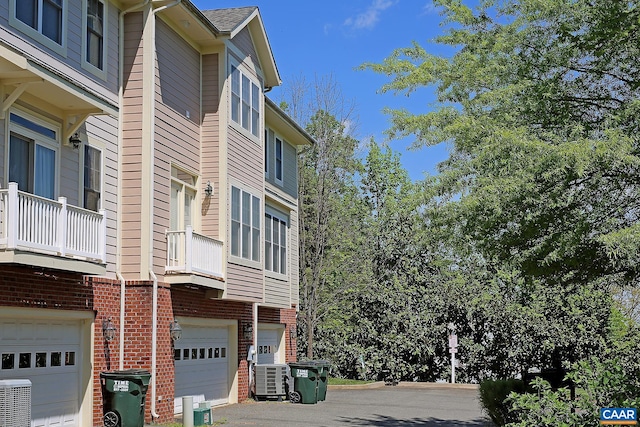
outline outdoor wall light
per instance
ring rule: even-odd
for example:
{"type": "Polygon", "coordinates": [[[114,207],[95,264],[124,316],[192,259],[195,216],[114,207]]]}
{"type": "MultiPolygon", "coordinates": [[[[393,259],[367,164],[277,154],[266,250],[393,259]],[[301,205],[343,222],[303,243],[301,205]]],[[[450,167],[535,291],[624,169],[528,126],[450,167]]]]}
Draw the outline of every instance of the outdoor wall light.
{"type": "Polygon", "coordinates": [[[253,327],[252,323],[244,323],[243,328],[243,336],[245,340],[249,340],[253,338],[253,327]]]}
{"type": "Polygon", "coordinates": [[[177,320],[174,319],[174,321],[170,323],[169,328],[172,341],[175,341],[180,339],[182,335],[182,329],[177,320]]]}
{"type": "Polygon", "coordinates": [[[106,341],[112,341],[115,337],[116,333],[116,329],[110,318],[106,320],[103,320],[102,325],[102,327],[103,335],[106,341]]]}
{"type": "Polygon", "coordinates": [[[69,142],[73,147],[74,149],[78,149],[82,142],[77,132],[75,133],[69,137],[69,142]]]}
{"type": "Polygon", "coordinates": [[[208,181],[205,187],[204,191],[206,196],[208,197],[212,196],[213,192],[213,188],[210,182],[211,181],[208,181]]]}

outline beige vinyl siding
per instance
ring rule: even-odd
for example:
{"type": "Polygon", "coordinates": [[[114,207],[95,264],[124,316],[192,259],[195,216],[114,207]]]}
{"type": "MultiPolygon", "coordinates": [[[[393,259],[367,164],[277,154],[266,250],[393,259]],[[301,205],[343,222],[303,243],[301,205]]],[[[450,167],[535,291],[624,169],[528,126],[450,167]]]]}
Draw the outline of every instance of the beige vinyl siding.
{"type": "Polygon", "coordinates": [[[264,142],[265,146],[265,160],[267,164],[265,168],[267,169],[267,173],[265,175],[265,180],[270,183],[275,184],[274,175],[275,177],[274,152],[274,148],[275,134],[272,128],[267,128],[266,139],[264,142]]]}
{"type": "Polygon", "coordinates": [[[229,263],[227,270],[227,287],[226,298],[234,300],[238,300],[252,302],[263,302],[263,270],[236,264],[229,263]]]}
{"type": "MultiPolygon", "coordinates": [[[[117,151],[118,147],[117,143],[118,125],[116,118],[107,116],[96,116],[88,119],[86,125],[87,134],[89,138],[94,139],[103,143],[104,147],[101,148],[102,154],[102,198],[101,203],[106,212],[107,218],[107,239],[106,243],[107,259],[107,273],[114,275],[116,266],[116,259],[118,199],[117,197],[118,185],[118,155],[117,151]]],[[[79,175],[83,180],[83,170],[79,175]]],[[[82,192],[82,181],[80,189],[82,192]]]]}
{"type": "Polygon", "coordinates": [[[77,206],[81,205],[79,194],[80,184],[79,180],[80,158],[82,147],[77,150],[67,145],[61,144],[58,151],[60,158],[59,183],[59,196],[67,198],[67,202],[71,205],[77,206]]]}
{"type": "Polygon", "coordinates": [[[290,308],[290,282],[287,280],[283,280],[267,276],[265,278],[265,297],[264,306],[278,308],[290,308]]]}
{"type": "Polygon", "coordinates": [[[298,195],[297,170],[297,152],[294,146],[285,141],[284,140],[283,147],[283,189],[291,198],[297,199],[298,195]]]}
{"type": "Polygon", "coordinates": [[[256,66],[259,66],[259,59],[252,40],[250,32],[246,26],[231,40],[232,42],[242,53],[251,58],[251,62],[256,66]]]}
{"type": "Polygon", "coordinates": [[[155,271],[164,272],[166,260],[166,239],[165,232],[170,226],[171,165],[174,164],[191,172],[197,177],[200,167],[200,55],[165,23],[159,19],[156,29],[156,101],[154,175],[154,193],[153,266],[155,271]]]}
{"type": "Polygon", "coordinates": [[[6,162],[5,161],[5,155],[8,151],[7,147],[6,134],[4,130],[6,129],[6,119],[0,119],[0,127],[3,131],[0,132],[0,188],[8,188],[8,182],[6,182],[8,175],[7,171],[5,169],[6,162]]]}
{"type": "Polygon", "coordinates": [[[123,103],[122,107],[124,111],[122,127],[123,131],[122,182],[120,186],[122,193],[121,269],[124,274],[140,274],[141,212],[141,203],[142,198],[141,185],[142,174],[141,135],[142,111],[142,55],[137,53],[142,50],[142,13],[132,13],[125,16],[127,22],[124,43],[124,79],[125,85],[123,103]]]}
{"type": "Polygon", "coordinates": [[[227,193],[221,191],[220,185],[221,181],[220,170],[220,133],[219,100],[219,56],[215,54],[202,56],[202,129],[201,144],[202,156],[201,161],[202,185],[210,181],[214,189],[214,194],[210,198],[203,200],[202,219],[202,231],[206,235],[223,240],[224,232],[220,223],[219,212],[221,195],[227,193]]]}
{"type": "Polygon", "coordinates": [[[290,291],[291,293],[290,298],[291,304],[298,305],[299,303],[299,234],[298,211],[296,210],[290,212],[290,257],[289,255],[290,263],[289,265],[290,269],[289,279],[290,277],[290,291]]]}
{"type": "MultiPolygon", "coordinates": [[[[229,177],[251,188],[255,189],[252,194],[261,198],[264,186],[264,176],[262,162],[262,150],[259,144],[249,140],[233,127],[229,125],[228,142],[228,173],[229,177]],[[260,191],[255,194],[256,189],[260,191]]],[[[229,262],[227,273],[227,294],[229,298],[262,302],[263,296],[263,270],[239,265],[229,262]]],[[[261,243],[264,238],[263,224],[261,230],[261,243]]],[[[230,245],[226,244],[227,254],[230,250],[230,245]]],[[[262,266],[262,247],[260,265],[262,266]]],[[[230,224],[226,224],[229,230],[230,224]]],[[[261,212],[262,217],[265,212],[261,212]]],[[[230,207],[230,199],[228,203],[230,207]]]]}
{"type": "Polygon", "coordinates": [[[264,181],[263,153],[261,145],[254,141],[250,140],[240,132],[233,126],[229,126],[228,133],[228,172],[229,176],[255,189],[262,189],[264,181]]]}
{"type": "Polygon", "coordinates": [[[291,144],[269,128],[266,144],[267,156],[267,160],[269,163],[268,173],[265,178],[268,183],[280,188],[291,198],[297,199],[298,196],[297,155],[296,147],[291,144]],[[283,141],[283,153],[282,166],[283,170],[282,183],[275,181],[275,140],[276,136],[283,141]]]}

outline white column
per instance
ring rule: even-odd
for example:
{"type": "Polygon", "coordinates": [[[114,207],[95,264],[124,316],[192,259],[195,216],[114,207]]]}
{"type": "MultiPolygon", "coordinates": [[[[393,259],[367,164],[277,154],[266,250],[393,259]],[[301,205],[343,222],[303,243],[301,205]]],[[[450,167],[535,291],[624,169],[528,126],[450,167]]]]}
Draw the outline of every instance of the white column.
{"type": "Polygon", "coordinates": [[[8,188],[8,200],[6,201],[7,205],[5,206],[6,214],[6,225],[5,223],[6,231],[8,249],[15,249],[16,247],[18,231],[18,184],[14,182],[10,182],[8,188]]]}

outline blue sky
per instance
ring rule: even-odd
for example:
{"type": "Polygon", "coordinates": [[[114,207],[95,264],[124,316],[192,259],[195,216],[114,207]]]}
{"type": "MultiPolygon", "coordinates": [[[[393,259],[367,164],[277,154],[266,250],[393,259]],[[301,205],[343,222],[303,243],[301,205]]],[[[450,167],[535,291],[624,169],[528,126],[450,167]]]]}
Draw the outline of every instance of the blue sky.
{"type": "MultiPolygon", "coordinates": [[[[409,98],[403,94],[378,94],[379,89],[389,79],[369,71],[357,71],[356,67],[366,62],[380,62],[396,48],[409,47],[413,40],[427,48],[431,39],[441,32],[440,17],[429,0],[326,0],[320,2],[297,0],[192,0],[201,10],[258,5],[284,86],[288,80],[302,76],[309,82],[316,77],[331,76],[339,84],[346,99],[352,100],[356,107],[359,124],[355,136],[364,141],[373,136],[378,143],[385,140],[383,133],[389,126],[389,117],[382,112],[384,107],[405,108],[414,113],[423,113],[428,111],[434,98],[432,90],[426,89],[413,92],[409,98]]],[[[390,141],[391,148],[400,154],[402,163],[414,180],[422,179],[425,173],[436,174],[435,165],[448,157],[444,145],[412,151],[405,149],[414,140],[410,138],[402,141],[390,141]]],[[[280,89],[276,88],[268,95],[276,102],[281,101],[280,89]]]]}

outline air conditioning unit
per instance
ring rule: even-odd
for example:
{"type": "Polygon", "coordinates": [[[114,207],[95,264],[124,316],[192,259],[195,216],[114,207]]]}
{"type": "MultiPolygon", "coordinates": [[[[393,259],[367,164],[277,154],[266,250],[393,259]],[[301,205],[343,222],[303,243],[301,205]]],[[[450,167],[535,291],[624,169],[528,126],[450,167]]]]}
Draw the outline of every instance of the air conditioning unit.
{"type": "Polygon", "coordinates": [[[288,365],[264,364],[266,365],[255,365],[255,371],[256,397],[276,398],[286,397],[287,393],[286,389],[289,375],[288,369],[288,365]]]}
{"type": "Polygon", "coordinates": [[[13,379],[11,380],[0,380],[0,427],[30,427],[31,423],[31,381],[27,379],[13,379]]]}

